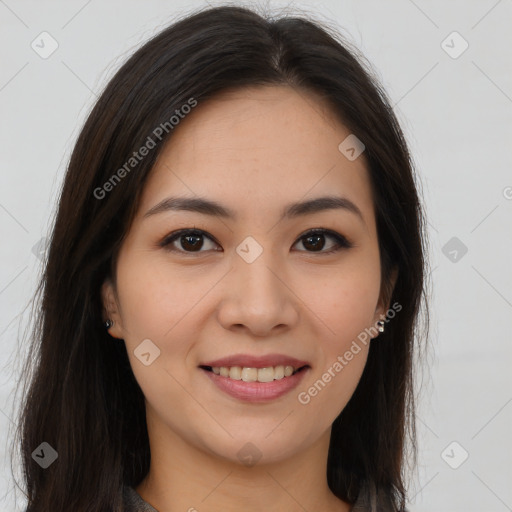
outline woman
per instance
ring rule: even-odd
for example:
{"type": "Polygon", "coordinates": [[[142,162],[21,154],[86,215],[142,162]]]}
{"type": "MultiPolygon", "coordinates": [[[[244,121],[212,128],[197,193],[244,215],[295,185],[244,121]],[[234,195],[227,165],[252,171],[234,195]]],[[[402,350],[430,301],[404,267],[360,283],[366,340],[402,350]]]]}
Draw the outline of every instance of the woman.
{"type": "Polygon", "coordinates": [[[246,510],[397,511],[406,508],[404,472],[407,438],[415,451],[413,372],[412,363],[425,274],[423,218],[406,143],[383,90],[337,35],[308,20],[296,18],[266,19],[245,8],[221,7],[200,11],[170,26],[140,48],[113,77],[90,114],[77,141],[65,178],[40,290],[43,298],[25,378],[28,385],[20,420],[20,442],[29,512],[150,510],[246,510]]]}

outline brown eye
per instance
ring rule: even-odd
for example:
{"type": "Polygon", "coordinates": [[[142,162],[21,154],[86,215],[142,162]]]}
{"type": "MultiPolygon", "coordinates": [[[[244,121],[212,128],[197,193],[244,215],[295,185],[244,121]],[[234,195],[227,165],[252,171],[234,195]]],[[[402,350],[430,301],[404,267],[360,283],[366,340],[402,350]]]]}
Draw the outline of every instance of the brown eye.
{"type": "MultiPolygon", "coordinates": [[[[204,232],[200,230],[194,230],[186,229],[184,230],[180,230],[173,233],[166,237],[160,245],[170,251],[183,252],[206,252],[201,250],[205,244],[205,240],[212,241],[214,246],[217,245],[215,241],[204,232]]],[[[206,250],[212,250],[208,246],[206,250]]]]}
{"type": "Polygon", "coordinates": [[[325,245],[325,235],[321,234],[315,234],[306,237],[302,239],[304,247],[309,250],[318,251],[322,249],[325,245]]]}
{"type": "Polygon", "coordinates": [[[189,250],[195,251],[200,250],[203,245],[204,241],[202,239],[202,235],[192,234],[190,235],[181,235],[179,239],[181,244],[181,247],[188,251],[189,250]]]}
{"type": "Polygon", "coordinates": [[[306,249],[306,252],[318,252],[322,254],[329,254],[340,250],[343,248],[349,248],[353,246],[345,237],[333,231],[322,229],[316,229],[308,232],[300,238],[297,243],[301,242],[306,249]],[[323,250],[326,245],[326,239],[330,239],[335,242],[327,245],[327,250],[323,250]]]}

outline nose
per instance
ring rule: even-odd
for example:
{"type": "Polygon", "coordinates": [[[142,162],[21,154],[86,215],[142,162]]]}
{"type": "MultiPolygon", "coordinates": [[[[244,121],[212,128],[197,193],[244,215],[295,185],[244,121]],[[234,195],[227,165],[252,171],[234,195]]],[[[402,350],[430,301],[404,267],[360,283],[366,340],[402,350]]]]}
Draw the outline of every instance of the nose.
{"type": "Polygon", "coordinates": [[[265,250],[260,257],[249,264],[237,255],[234,259],[233,266],[223,283],[223,293],[218,312],[218,321],[227,330],[248,331],[252,336],[265,337],[292,328],[298,323],[300,301],[293,291],[290,280],[284,271],[271,267],[276,266],[266,256],[265,250]]]}

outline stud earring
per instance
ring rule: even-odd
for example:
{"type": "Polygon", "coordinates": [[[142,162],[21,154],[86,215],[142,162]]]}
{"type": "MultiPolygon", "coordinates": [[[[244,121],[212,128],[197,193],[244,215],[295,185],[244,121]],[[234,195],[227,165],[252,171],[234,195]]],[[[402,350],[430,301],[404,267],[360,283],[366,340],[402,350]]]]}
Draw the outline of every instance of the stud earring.
{"type": "Polygon", "coordinates": [[[384,332],[384,325],[385,325],[384,321],[380,320],[377,322],[378,326],[378,331],[380,332],[384,332]]]}
{"type": "Polygon", "coordinates": [[[114,325],[114,321],[110,319],[107,319],[104,324],[104,325],[107,330],[114,325]]]}

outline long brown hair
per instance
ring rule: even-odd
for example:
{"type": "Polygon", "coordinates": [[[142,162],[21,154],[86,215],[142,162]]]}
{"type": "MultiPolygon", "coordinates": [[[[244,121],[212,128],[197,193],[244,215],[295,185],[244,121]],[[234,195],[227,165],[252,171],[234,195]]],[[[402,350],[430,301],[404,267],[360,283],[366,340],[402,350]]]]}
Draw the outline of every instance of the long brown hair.
{"type": "Polygon", "coordinates": [[[88,117],[74,147],[64,179],[43,272],[34,300],[39,301],[27,357],[20,382],[24,384],[16,441],[21,457],[28,512],[85,511],[122,511],[122,485],[137,486],[149,471],[150,455],[143,394],[131,370],[123,341],[114,341],[103,328],[100,286],[107,277],[114,279],[117,254],[139,204],[140,193],[162,147],[172,134],[172,129],[164,130],[160,139],[154,136],[155,147],[117,182],[108,187],[108,194],[97,193],[133,154],[192,97],[200,104],[225,89],[259,85],[285,85],[318,94],[327,100],[343,124],[364,143],[374,200],[381,258],[383,295],[403,308],[370,347],[367,363],[356,391],[333,425],[328,458],[327,481],[334,495],[352,504],[364,488],[384,496],[400,511],[406,504],[406,440],[410,441],[409,455],[416,461],[415,396],[413,389],[413,356],[418,348],[421,304],[426,292],[425,223],[416,187],[413,165],[404,137],[387,98],[363,57],[336,33],[317,22],[301,17],[266,18],[246,8],[225,6],[198,11],[169,26],[138,49],[110,80],[88,117]],[[58,453],[57,461],[44,470],[31,455],[45,441],[58,453]],[[389,287],[393,267],[399,269],[395,288],[389,287]]]}

